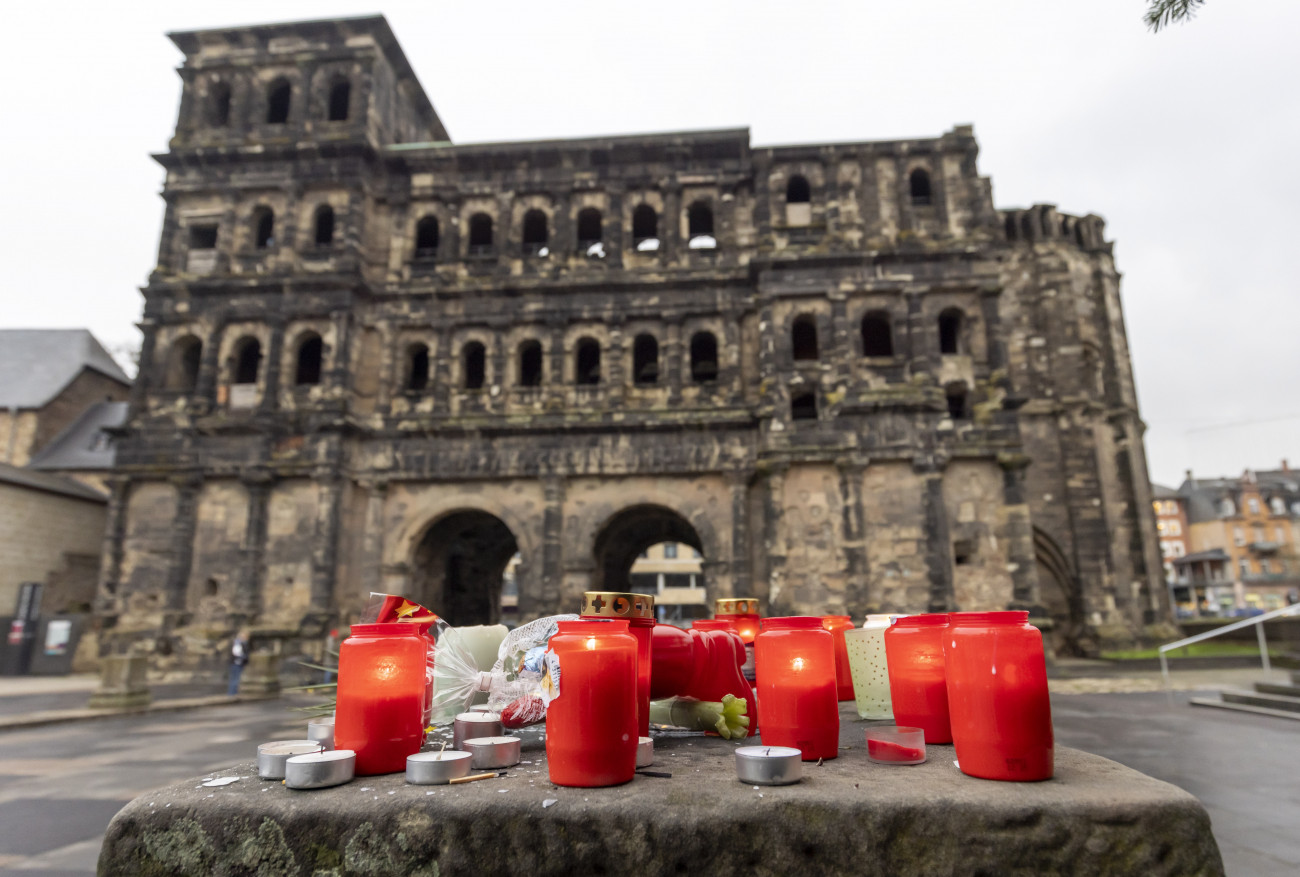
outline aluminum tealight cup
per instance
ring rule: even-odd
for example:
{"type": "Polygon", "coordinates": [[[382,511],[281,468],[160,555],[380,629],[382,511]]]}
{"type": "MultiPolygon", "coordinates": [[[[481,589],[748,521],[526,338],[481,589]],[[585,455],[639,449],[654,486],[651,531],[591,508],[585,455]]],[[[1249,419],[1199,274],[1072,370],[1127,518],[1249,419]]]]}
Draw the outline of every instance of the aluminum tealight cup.
{"type": "Polygon", "coordinates": [[[354,777],[356,756],[353,750],[333,750],[312,754],[291,756],[286,763],[285,772],[285,785],[292,789],[316,789],[340,785],[351,781],[354,777]]]}
{"type": "Polygon", "coordinates": [[[286,762],[292,756],[321,752],[325,748],[319,741],[309,740],[296,740],[274,741],[258,745],[257,764],[259,777],[263,779],[284,779],[286,762]]]}
{"type": "Polygon", "coordinates": [[[738,747],[735,752],[737,774],[739,781],[755,785],[786,785],[799,782],[802,778],[802,750],[793,747],[765,746],[738,747]]]}
{"type": "Polygon", "coordinates": [[[518,763],[521,757],[521,740],[517,737],[503,735],[465,740],[465,750],[473,754],[471,768],[481,770],[490,770],[510,767],[518,763]]]}
{"type": "Polygon", "coordinates": [[[636,767],[640,768],[652,766],[654,762],[654,746],[653,739],[649,737],[643,736],[638,738],[638,744],[636,762],[636,767]]]}
{"type": "Polygon", "coordinates": [[[445,751],[420,752],[407,757],[405,777],[407,783],[421,785],[447,784],[452,779],[469,775],[471,767],[472,753],[445,749],[445,751]]]}
{"type": "Polygon", "coordinates": [[[335,719],[331,717],[313,719],[309,722],[307,735],[308,739],[320,742],[326,751],[334,748],[335,719]]]}
{"type": "Polygon", "coordinates": [[[455,718],[453,724],[453,748],[457,750],[466,751],[464,744],[466,740],[485,737],[493,737],[502,735],[503,729],[498,713],[468,712],[459,714],[455,718]]]}

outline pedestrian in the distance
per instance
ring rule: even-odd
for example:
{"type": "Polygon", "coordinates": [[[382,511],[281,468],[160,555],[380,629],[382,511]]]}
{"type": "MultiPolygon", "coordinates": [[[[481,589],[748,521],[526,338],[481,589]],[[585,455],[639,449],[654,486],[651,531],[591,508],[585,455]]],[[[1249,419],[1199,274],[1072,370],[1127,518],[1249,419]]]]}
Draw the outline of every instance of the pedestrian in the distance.
{"type": "Polygon", "coordinates": [[[246,633],[241,630],[236,635],[232,643],[228,690],[228,696],[235,696],[238,692],[240,681],[244,666],[249,662],[249,641],[246,633]]]}

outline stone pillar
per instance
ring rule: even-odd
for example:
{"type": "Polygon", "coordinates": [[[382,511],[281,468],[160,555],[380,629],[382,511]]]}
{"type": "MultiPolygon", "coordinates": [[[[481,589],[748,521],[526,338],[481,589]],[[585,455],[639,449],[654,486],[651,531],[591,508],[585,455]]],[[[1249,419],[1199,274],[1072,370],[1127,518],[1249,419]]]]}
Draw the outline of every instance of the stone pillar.
{"type": "Polygon", "coordinates": [[[112,476],[107,480],[110,493],[106,517],[106,525],[101,556],[102,562],[96,600],[96,613],[102,617],[118,614],[121,607],[116,605],[115,599],[120,582],[127,517],[127,505],[130,494],[131,482],[126,476],[112,476]]]}
{"type": "Polygon", "coordinates": [[[192,413],[205,413],[211,411],[216,399],[216,390],[220,377],[220,350],[225,324],[224,320],[214,326],[203,341],[199,370],[189,406],[192,413]]]}
{"type": "Polygon", "coordinates": [[[261,697],[278,695],[281,689],[279,670],[282,657],[278,652],[258,652],[250,655],[248,664],[241,675],[239,690],[239,695],[261,697]]]}
{"type": "Polygon", "coordinates": [[[453,389],[451,385],[453,371],[452,364],[459,351],[452,349],[452,334],[450,329],[444,327],[438,333],[436,355],[431,365],[432,371],[431,380],[435,409],[444,413],[449,410],[451,393],[453,389]]]}
{"type": "Polygon", "coordinates": [[[730,594],[715,590],[712,597],[749,596],[752,588],[750,563],[749,483],[752,473],[745,471],[730,471],[725,474],[731,500],[732,525],[731,556],[730,560],[731,580],[730,594]]]}
{"type": "Polygon", "coordinates": [[[789,464],[779,463],[771,466],[767,472],[764,507],[763,538],[764,550],[761,557],[767,564],[766,574],[760,580],[756,570],[753,579],[753,595],[765,602],[768,614],[781,599],[781,590],[785,582],[785,546],[781,531],[784,503],[784,476],[789,464]]]}
{"type": "Polygon", "coordinates": [[[314,478],[318,488],[318,511],[316,525],[316,536],[312,556],[311,607],[316,612],[332,612],[335,608],[335,590],[340,532],[341,498],[344,482],[331,470],[317,472],[314,478]]]}
{"type": "MultiPolygon", "coordinates": [[[[680,402],[684,381],[684,373],[690,366],[683,367],[684,361],[689,358],[689,351],[684,349],[681,317],[667,319],[665,330],[665,335],[661,359],[666,367],[669,390],[669,404],[674,405],[680,402]]],[[[722,352],[720,347],[719,356],[722,352]]]]}
{"type": "Polygon", "coordinates": [[[861,489],[866,462],[853,459],[841,458],[836,461],[839,477],[839,486],[843,511],[843,548],[847,568],[844,612],[853,616],[864,616],[869,610],[868,579],[868,561],[865,543],[865,523],[861,489]]]}
{"type": "Polygon", "coordinates": [[[954,592],[950,525],[943,495],[943,474],[944,462],[930,457],[918,457],[912,465],[921,476],[924,487],[923,504],[927,538],[925,556],[929,582],[928,612],[956,611],[954,592]]]}
{"type": "Polygon", "coordinates": [[[112,709],[125,710],[143,708],[151,702],[151,695],[147,681],[148,658],[143,654],[106,655],[101,662],[101,674],[98,687],[89,700],[87,706],[91,709],[112,709]]]}
{"type": "Polygon", "coordinates": [[[250,618],[260,612],[265,548],[267,535],[269,498],[274,476],[264,470],[250,470],[243,475],[242,480],[248,492],[248,508],[246,528],[242,549],[243,561],[236,585],[232,607],[233,613],[250,618]]]}
{"type": "Polygon", "coordinates": [[[521,587],[519,595],[519,611],[521,619],[528,619],[550,613],[566,611],[561,604],[561,595],[563,584],[563,507],[566,491],[566,484],[563,478],[551,476],[543,479],[544,506],[542,528],[542,555],[540,576],[530,577],[539,584],[539,592],[534,593],[521,587]]]}
{"type": "Polygon", "coordinates": [[[384,509],[388,484],[384,479],[370,481],[362,485],[366,491],[366,509],[360,566],[361,590],[362,594],[379,591],[383,591],[382,569],[384,545],[384,509]]]}
{"type": "Polygon", "coordinates": [[[609,333],[609,341],[608,348],[603,355],[601,367],[602,376],[601,383],[605,385],[605,404],[611,408],[621,408],[625,399],[626,384],[635,383],[635,374],[629,381],[626,360],[628,353],[628,340],[625,334],[624,321],[620,315],[614,314],[608,319],[609,333]]]}
{"type": "Polygon", "coordinates": [[[929,375],[933,381],[938,374],[940,363],[940,357],[936,334],[931,329],[923,309],[923,290],[910,288],[905,290],[908,313],[906,339],[908,360],[912,376],[929,375]]]}
{"type": "Polygon", "coordinates": [[[173,533],[171,560],[168,568],[165,588],[164,605],[167,610],[179,612],[186,608],[188,586],[191,569],[194,537],[197,523],[197,500],[203,481],[200,475],[192,473],[178,476],[172,480],[177,490],[177,503],[173,533]]]}
{"type": "Polygon", "coordinates": [[[1034,617],[1046,616],[1046,611],[1041,605],[1037,579],[1037,568],[1033,540],[1032,522],[1025,489],[1025,471],[1032,461],[1026,454],[1003,453],[998,455],[998,462],[1003,472],[1005,526],[1002,537],[1007,544],[1008,560],[1012,582],[1012,600],[1007,608],[1026,610],[1034,617]]]}
{"type": "Polygon", "coordinates": [[[142,339],[137,376],[131,387],[128,398],[128,423],[145,409],[148,392],[152,384],[153,371],[159,370],[159,365],[155,363],[156,347],[157,321],[151,318],[141,319],[136,327],[142,332],[142,339]]]}
{"type": "Polygon", "coordinates": [[[270,336],[267,348],[263,378],[263,392],[258,407],[260,412],[269,412],[278,409],[281,375],[281,363],[283,356],[284,319],[269,320],[270,336]]]}
{"type": "Polygon", "coordinates": [[[834,384],[840,384],[851,377],[850,364],[856,360],[857,354],[849,328],[846,298],[844,292],[834,291],[829,294],[831,305],[831,317],[828,349],[822,352],[822,361],[830,364],[829,377],[834,384]]]}

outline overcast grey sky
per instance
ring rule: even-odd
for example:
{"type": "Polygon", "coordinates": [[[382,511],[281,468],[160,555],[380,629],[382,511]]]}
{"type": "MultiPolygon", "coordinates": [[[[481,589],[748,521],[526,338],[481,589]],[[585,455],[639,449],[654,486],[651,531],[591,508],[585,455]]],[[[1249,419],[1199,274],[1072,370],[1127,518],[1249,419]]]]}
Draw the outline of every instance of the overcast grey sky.
{"type": "Polygon", "coordinates": [[[154,262],[162,214],[161,170],[148,156],[165,150],[178,105],[180,54],[163,34],[170,30],[384,12],[455,142],[749,126],[756,145],[937,136],[956,124],[973,122],[998,207],[1053,203],[1066,212],[1102,214],[1116,247],[1153,480],[1176,485],[1187,467],[1204,476],[1275,467],[1284,455],[1300,467],[1300,289],[1290,255],[1300,236],[1300,50],[1300,4],[1292,0],[1211,0],[1193,22],[1153,36],[1140,21],[1146,0],[910,0],[835,2],[646,2],[455,3],[249,2],[47,3],[9,7],[0,81],[6,82],[0,250],[6,269],[0,327],[88,327],[108,346],[137,344],[141,286],[154,262]]]}

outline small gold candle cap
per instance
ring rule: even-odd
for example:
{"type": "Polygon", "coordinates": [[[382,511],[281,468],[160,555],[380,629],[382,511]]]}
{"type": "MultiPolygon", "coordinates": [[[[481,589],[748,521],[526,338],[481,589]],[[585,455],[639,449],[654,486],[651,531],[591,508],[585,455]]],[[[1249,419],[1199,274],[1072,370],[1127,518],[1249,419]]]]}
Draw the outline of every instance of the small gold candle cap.
{"type": "Polygon", "coordinates": [[[759,602],[757,598],[747,597],[733,597],[731,598],[716,598],[714,611],[715,615],[759,615],[759,602]]]}
{"type": "Polygon", "coordinates": [[[588,591],[583,594],[581,610],[579,614],[584,617],[595,617],[621,619],[655,619],[653,595],[636,593],[588,591]]]}

